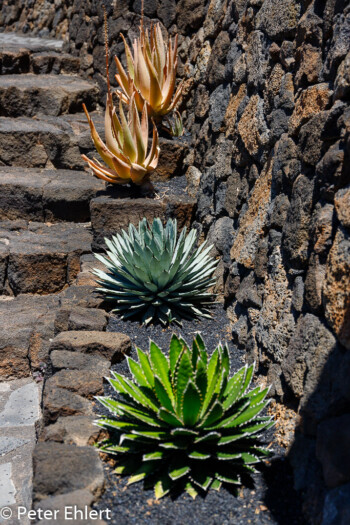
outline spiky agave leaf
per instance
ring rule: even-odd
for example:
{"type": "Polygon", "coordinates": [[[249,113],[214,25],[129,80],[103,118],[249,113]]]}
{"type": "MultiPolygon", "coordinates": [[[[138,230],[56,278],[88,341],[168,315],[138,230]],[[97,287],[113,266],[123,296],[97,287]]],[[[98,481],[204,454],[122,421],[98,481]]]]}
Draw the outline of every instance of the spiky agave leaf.
{"type": "Polygon", "coordinates": [[[127,73],[116,56],[115,59],[118,72],[116,78],[121,90],[116,92],[124,102],[128,103],[134,93],[135,99],[140,111],[144,101],[146,101],[150,116],[159,119],[173,110],[180,99],[183,83],[175,90],[177,63],[178,34],[175,36],[174,43],[169,36],[168,46],[164,43],[160,24],[152,25],[149,32],[144,27],[141,22],[139,37],[134,39],[132,52],[123,35],[121,35],[124,42],[127,66],[127,73]]]}
{"type": "Polygon", "coordinates": [[[97,425],[108,430],[111,437],[98,445],[106,453],[117,454],[118,466],[116,472],[130,476],[128,484],[144,480],[146,485],[154,488],[156,498],[160,498],[173,489],[185,489],[193,498],[201,491],[207,492],[210,488],[219,490],[222,484],[233,487],[240,484],[242,475],[249,475],[255,471],[254,465],[269,457],[270,453],[259,441],[261,432],[273,426],[272,418],[260,414],[269,402],[265,399],[269,389],[257,387],[248,391],[254,372],[254,365],[245,366],[229,378],[230,360],[228,347],[218,345],[209,360],[203,339],[197,333],[191,349],[183,339],[173,334],[170,345],[169,357],[165,356],[157,345],[151,341],[148,354],[137,348],[138,361],[127,358],[132,379],[128,379],[120,374],[113,372],[109,382],[117,394],[117,398],[97,397],[101,404],[110,411],[111,415],[102,417],[96,421],[97,425]]]}
{"type": "Polygon", "coordinates": [[[107,256],[96,254],[96,258],[105,264],[109,272],[95,269],[93,273],[97,276],[98,290],[106,300],[115,302],[114,311],[126,318],[138,315],[145,324],[157,319],[164,324],[172,321],[180,323],[182,318],[189,319],[199,316],[209,316],[207,305],[212,301],[212,296],[207,289],[216,282],[212,275],[218,262],[208,255],[211,248],[204,243],[199,248],[195,248],[196,238],[196,231],[192,230],[187,236],[185,227],[177,239],[177,221],[170,218],[164,228],[160,218],[154,219],[151,227],[145,218],[139,223],[138,230],[131,224],[129,230],[105,240],[108,247],[107,256]]]}
{"type": "Polygon", "coordinates": [[[106,144],[102,141],[85,106],[83,106],[90,126],[91,135],[98,153],[107,166],[96,160],[92,160],[83,154],[82,156],[97,177],[111,183],[124,184],[132,182],[137,185],[149,184],[149,178],[152,171],[157,167],[160,149],[158,143],[158,131],[153,125],[153,142],[148,153],[148,120],[146,104],[143,105],[141,120],[140,119],[133,95],[129,104],[127,117],[124,112],[121,100],[119,110],[119,119],[111,97],[108,93],[107,97],[105,117],[105,132],[106,144]]]}

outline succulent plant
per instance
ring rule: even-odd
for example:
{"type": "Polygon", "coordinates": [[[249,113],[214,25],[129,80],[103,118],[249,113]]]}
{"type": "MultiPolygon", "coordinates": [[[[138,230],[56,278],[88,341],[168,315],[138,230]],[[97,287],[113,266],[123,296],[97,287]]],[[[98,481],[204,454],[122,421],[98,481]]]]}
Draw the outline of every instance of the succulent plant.
{"type": "Polygon", "coordinates": [[[100,286],[98,290],[106,300],[115,302],[115,311],[125,318],[137,315],[142,317],[142,322],[148,324],[154,319],[158,319],[164,324],[173,321],[180,323],[182,318],[189,319],[198,316],[210,317],[206,305],[211,302],[212,294],[208,293],[208,288],[214,284],[216,280],[212,277],[217,261],[208,255],[211,248],[204,242],[199,248],[195,248],[196,238],[196,230],[191,230],[187,236],[185,227],[177,239],[177,221],[170,218],[164,228],[160,218],[154,219],[151,227],[145,218],[139,222],[138,230],[130,223],[129,230],[105,240],[108,248],[107,255],[94,254],[107,268],[108,274],[96,268],[93,273],[98,277],[97,282],[100,286]]]}
{"type": "Polygon", "coordinates": [[[178,102],[182,91],[182,82],[175,91],[177,60],[178,34],[173,41],[169,38],[167,47],[164,42],[161,29],[159,24],[151,26],[150,31],[144,29],[142,16],[139,38],[135,38],[133,44],[133,54],[123,35],[121,35],[124,42],[127,66],[127,73],[117,56],[115,59],[118,72],[116,79],[121,89],[116,92],[124,102],[129,103],[133,94],[140,112],[145,100],[150,116],[158,120],[173,110],[178,102]]]}
{"type": "Polygon", "coordinates": [[[248,391],[254,372],[254,365],[245,366],[229,378],[230,360],[228,346],[218,346],[209,359],[202,338],[197,334],[190,349],[184,340],[173,334],[168,358],[152,340],[148,354],[137,348],[138,362],[128,357],[128,364],[132,379],[111,371],[110,384],[118,397],[97,397],[98,401],[110,412],[110,416],[101,416],[95,424],[109,431],[109,438],[99,445],[104,452],[117,455],[117,473],[130,476],[128,484],[144,480],[146,487],[154,487],[156,498],[160,498],[173,489],[178,490],[185,489],[194,499],[198,492],[207,492],[210,488],[219,490],[222,484],[233,487],[241,484],[241,475],[249,475],[257,470],[253,466],[271,454],[259,441],[259,433],[274,426],[271,417],[260,415],[268,403],[265,398],[270,388],[257,387],[248,391]]]}
{"type": "Polygon", "coordinates": [[[128,118],[126,118],[121,101],[119,107],[120,121],[118,117],[110,94],[108,94],[105,116],[105,129],[106,145],[101,139],[85,106],[83,106],[90,126],[93,141],[99,154],[107,166],[104,165],[96,159],[92,160],[85,155],[81,156],[88,164],[97,177],[111,183],[124,184],[132,182],[137,185],[149,185],[149,178],[151,173],[157,166],[159,157],[158,134],[157,129],[153,125],[153,139],[151,148],[148,154],[148,118],[146,104],[143,105],[141,122],[133,95],[131,97],[128,110],[128,118]]]}
{"type": "Polygon", "coordinates": [[[172,120],[170,120],[166,117],[167,122],[168,126],[163,126],[163,129],[168,132],[171,136],[176,137],[181,137],[184,133],[184,128],[182,118],[178,110],[174,111],[172,120]]]}

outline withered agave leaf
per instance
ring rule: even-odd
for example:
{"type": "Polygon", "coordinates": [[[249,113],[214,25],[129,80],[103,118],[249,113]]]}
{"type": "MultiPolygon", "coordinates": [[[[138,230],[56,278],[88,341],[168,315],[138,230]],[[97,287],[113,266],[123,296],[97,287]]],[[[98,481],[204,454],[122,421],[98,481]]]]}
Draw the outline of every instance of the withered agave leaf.
{"type": "Polygon", "coordinates": [[[160,149],[158,143],[158,132],[153,124],[153,138],[151,148],[148,154],[148,117],[146,103],[142,103],[142,114],[140,120],[134,95],[130,98],[127,117],[125,114],[121,100],[119,106],[119,118],[109,93],[107,97],[105,117],[105,144],[101,139],[85,106],[83,106],[90,126],[91,135],[97,151],[107,166],[95,159],[91,160],[86,155],[82,156],[97,177],[111,183],[120,184],[126,184],[131,181],[137,185],[148,184],[150,173],[157,167],[160,149]]]}
{"type": "Polygon", "coordinates": [[[129,103],[134,93],[137,106],[140,112],[145,100],[151,117],[159,119],[173,110],[180,99],[183,83],[175,90],[177,63],[178,34],[173,40],[169,37],[168,46],[164,43],[160,24],[152,25],[149,32],[145,28],[141,22],[140,31],[140,36],[134,40],[132,52],[123,35],[121,35],[124,42],[127,66],[127,73],[119,60],[115,57],[116,66],[118,71],[116,79],[121,89],[116,92],[125,103],[129,103]]]}
{"type": "Polygon", "coordinates": [[[181,338],[173,334],[170,344],[168,358],[152,340],[148,353],[137,348],[138,362],[128,357],[128,362],[131,379],[114,372],[109,382],[117,397],[100,397],[96,399],[111,413],[100,417],[96,424],[110,432],[110,438],[99,444],[102,451],[117,455],[117,473],[129,476],[128,484],[144,480],[146,487],[153,487],[157,500],[172,490],[175,494],[184,489],[193,497],[210,489],[219,490],[221,486],[234,487],[241,484],[241,476],[246,477],[255,472],[255,465],[268,458],[271,454],[261,439],[261,434],[272,427],[274,423],[271,417],[262,413],[268,404],[267,395],[270,389],[258,386],[249,390],[254,371],[254,364],[242,368],[230,377],[230,353],[228,347],[219,344],[209,359],[204,341],[198,333],[195,337],[191,347],[181,338]]]}

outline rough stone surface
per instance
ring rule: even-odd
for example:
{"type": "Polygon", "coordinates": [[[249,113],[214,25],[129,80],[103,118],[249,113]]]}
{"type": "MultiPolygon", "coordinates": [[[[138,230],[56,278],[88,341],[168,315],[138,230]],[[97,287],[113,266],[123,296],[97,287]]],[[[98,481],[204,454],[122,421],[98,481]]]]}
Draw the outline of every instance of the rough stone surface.
{"type": "Polygon", "coordinates": [[[350,186],[338,191],[335,197],[335,206],[337,214],[338,219],[343,226],[350,229],[350,186]]]}
{"type": "Polygon", "coordinates": [[[33,498],[35,502],[40,501],[50,496],[56,496],[69,493],[76,490],[87,490],[95,496],[99,495],[103,489],[104,483],[104,478],[102,465],[99,459],[98,452],[91,447],[75,447],[77,446],[51,442],[53,443],[40,443],[36,446],[33,457],[34,474],[33,487],[33,498]]]}
{"type": "Polygon", "coordinates": [[[44,389],[43,401],[44,409],[44,418],[45,426],[54,423],[59,417],[63,417],[75,415],[92,415],[93,413],[91,402],[79,395],[64,388],[60,388],[47,382],[44,389]]]}
{"type": "Polygon", "coordinates": [[[257,244],[261,234],[261,230],[266,217],[267,212],[271,197],[271,166],[268,166],[264,172],[260,176],[254,187],[247,209],[242,217],[240,221],[239,228],[235,236],[230,255],[232,260],[238,262],[247,268],[253,268],[257,248],[257,244]]]}
{"type": "Polygon", "coordinates": [[[317,456],[321,463],[323,468],[323,473],[325,482],[328,487],[332,488],[344,483],[349,482],[350,478],[350,455],[346,443],[348,443],[350,434],[350,415],[344,415],[338,417],[329,419],[319,425],[317,436],[317,456]]]}
{"type": "Polygon", "coordinates": [[[99,375],[99,371],[83,369],[85,370],[60,370],[47,380],[45,386],[49,390],[53,390],[56,388],[62,388],[78,394],[88,399],[93,399],[94,396],[103,394],[103,376],[99,375]]]}
{"type": "Polygon", "coordinates": [[[110,362],[106,359],[97,356],[64,350],[53,350],[50,355],[51,362],[54,370],[60,370],[64,369],[75,370],[94,370],[99,373],[100,377],[105,377],[109,375],[110,362]]]}
{"type": "Polygon", "coordinates": [[[322,419],[327,413],[336,393],[331,384],[331,377],[326,378],[332,355],[336,349],[336,340],[332,333],[320,321],[317,317],[311,314],[299,317],[295,333],[291,339],[282,365],[282,369],[285,381],[296,397],[301,399],[299,407],[302,414],[309,419],[305,423],[309,432],[312,432],[316,422],[322,419]]]}
{"type": "MultiPolygon", "coordinates": [[[[82,170],[86,168],[86,163],[81,157],[81,153],[89,154],[94,152],[94,148],[85,114],[64,115],[57,117],[41,115],[34,119],[23,116],[14,119],[0,116],[0,165],[34,167],[82,170]]],[[[100,133],[103,120],[101,116],[92,114],[97,129],[100,133]]]]}
{"type": "Polygon", "coordinates": [[[301,174],[296,180],[293,186],[291,201],[283,229],[283,245],[287,253],[291,265],[296,268],[302,268],[307,263],[309,252],[309,229],[313,197],[313,182],[301,174]]]}
{"type": "Polygon", "coordinates": [[[295,0],[287,0],[284,4],[282,9],[279,0],[266,0],[259,12],[257,16],[257,27],[265,31],[271,39],[282,40],[291,38],[295,35],[295,31],[297,27],[300,11],[300,3],[295,0]]]}
{"type": "Polygon", "coordinates": [[[76,352],[101,357],[109,360],[112,365],[121,361],[124,357],[131,349],[130,337],[120,333],[99,332],[93,331],[69,331],[67,332],[62,332],[54,338],[50,346],[50,351],[63,351],[61,350],[76,352]]]}
{"type": "Polygon", "coordinates": [[[89,221],[90,217],[89,203],[92,197],[95,197],[97,192],[103,190],[105,186],[103,182],[90,176],[88,173],[69,170],[48,170],[24,168],[12,168],[0,167],[0,220],[13,220],[20,219],[44,222],[55,222],[59,221],[82,222],[89,221]]]}
{"type": "Polygon", "coordinates": [[[295,105],[295,108],[289,122],[290,130],[292,134],[296,133],[303,124],[314,115],[326,108],[330,100],[331,92],[327,84],[318,84],[307,89],[302,92],[295,105]]]}
{"type": "Polygon", "coordinates": [[[108,314],[102,310],[78,307],[66,307],[60,309],[57,313],[55,321],[55,332],[60,332],[72,330],[75,331],[79,330],[92,331],[102,331],[106,328],[108,320],[108,314]]]}
{"type": "Polygon", "coordinates": [[[57,116],[64,113],[71,113],[81,111],[83,101],[90,109],[95,109],[98,92],[97,86],[93,83],[70,75],[42,75],[38,76],[30,74],[26,75],[2,75],[0,81],[0,115],[6,117],[31,116],[42,113],[52,116],[57,116]]]}
{"type": "Polygon", "coordinates": [[[152,221],[154,217],[159,217],[164,220],[171,216],[177,219],[179,229],[190,225],[193,214],[195,201],[186,195],[179,197],[165,197],[160,200],[153,200],[144,198],[134,199],[113,198],[110,196],[101,196],[91,200],[91,221],[94,238],[93,241],[93,249],[100,250],[105,246],[104,237],[110,237],[123,229],[127,229],[130,222],[136,226],[142,218],[146,217],[148,221],[152,221]]]}
{"type": "Polygon", "coordinates": [[[79,258],[82,253],[90,251],[91,243],[91,235],[86,226],[72,223],[50,225],[39,223],[27,223],[23,222],[11,223],[4,221],[0,223],[0,244],[4,244],[8,248],[7,275],[9,286],[15,295],[22,293],[52,293],[60,290],[68,283],[73,281],[80,269],[80,262],[79,258]]]}
{"type": "Polygon", "coordinates": [[[0,349],[1,353],[0,376],[1,380],[8,379],[26,377],[30,375],[31,370],[41,373],[43,365],[48,362],[48,352],[51,339],[54,335],[54,321],[59,302],[59,296],[29,296],[23,295],[16,298],[3,298],[0,302],[0,349]]]}
{"type": "Polygon", "coordinates": [[[330,490],[327,494],[325,499],[323,511],[323,516],[322,525],[346,525],[350,520],[350,482],[335,489],[330,490]]]}
{"type": "Polygon", "coordinates": [[[184,157],[188,152],[188,145],[184,140],[178,139],[173,140],[162,138],[159,139],[159,144],[161,151],[157,167],[151,178],[153,180],[166,180],[178,175],[182,175],[184,157]]]}
{"type": "Polygon", "coordinates": [[[326,318],[342,344],[348,349],[350,349],[350,305],[348,292],[350,284],[350,242],[349,237],[343,229],[339,228],[337,232],[327,260],[325,283],[323,291],[326,318]]]}
{"type": "Polygon", "coordinates": [[[63,291],[60,295],[60,305],[63,307],[69,307],[98,308],[103,304],[103,300],[99,298],[96,292],[96,286],[91,284],[74,285],[70,286],[63,291]]]}
{"type": "Polygon", "coordinates": [[[101,439],[102,430],[93,424],[93,417],[85,416],[68,416],[64,417],[60,417],[55,423],[48,426],[44,429],[40,436],[40,441],[51,441],[69,444],[73,444],[80,447],[85,446],[92,445],[101,439]]]}

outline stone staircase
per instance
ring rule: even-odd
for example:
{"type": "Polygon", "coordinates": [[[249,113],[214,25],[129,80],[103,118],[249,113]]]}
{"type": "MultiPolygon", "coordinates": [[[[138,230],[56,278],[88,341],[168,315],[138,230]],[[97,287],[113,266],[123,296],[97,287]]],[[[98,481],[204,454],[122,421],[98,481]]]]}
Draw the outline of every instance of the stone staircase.
{"type": "Polygon", "coordinates": [[[83,101],[91,112],[97,108],[98,88],[94,83],[77,77],[80,61],[61,52],[63,43],[0,33],[0,348],[0,507],[8,506],[13,512],[13,525],[30,523],[25,516],[17,517],[18,506],[62,509],[67,498],[61,496],[71,491],[70,504],[89,508],[104,488],[103,470],[96,450],[89,447],[100,435],[92,423],[93,407],[92,396],[103,392],[103,379],[112,364],[130,349],[130,340],[127,336],[105,333],[109,314],[97,309],[101,302],[92,293],[94,286],[89,271],[94,265],[91,250],[90,200],[105,189],[105,185],[86,171],[80,154],[94,151],[88,125],[82,110],[83,101]]]}

